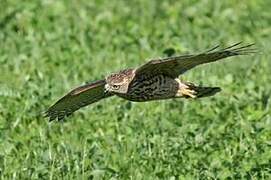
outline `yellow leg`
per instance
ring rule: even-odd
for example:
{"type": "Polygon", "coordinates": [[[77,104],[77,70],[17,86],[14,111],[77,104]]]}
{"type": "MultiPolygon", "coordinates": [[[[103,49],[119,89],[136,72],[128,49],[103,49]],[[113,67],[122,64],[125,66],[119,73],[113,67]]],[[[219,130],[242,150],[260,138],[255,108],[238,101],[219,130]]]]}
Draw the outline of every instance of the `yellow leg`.
{"type": "Polygon", "coordinates": [[[185,97],[196,98],[197,96],[196,97],[197,92],[191,88],[191,87],[195,86],[191,83],[185,82],[188,84],[185,84],[180,81],[179,82],[179,90],[177,92],[176,96],[179,97],[185,97]]]}
{"type": "Polygon", "coordinates": [[[196,95],[196,91],[186,88],[181,88],[183,89],[179,89],[177,94],[179,95],[177,96],[187,97],[194,98],[198,97],[196,95]]]}

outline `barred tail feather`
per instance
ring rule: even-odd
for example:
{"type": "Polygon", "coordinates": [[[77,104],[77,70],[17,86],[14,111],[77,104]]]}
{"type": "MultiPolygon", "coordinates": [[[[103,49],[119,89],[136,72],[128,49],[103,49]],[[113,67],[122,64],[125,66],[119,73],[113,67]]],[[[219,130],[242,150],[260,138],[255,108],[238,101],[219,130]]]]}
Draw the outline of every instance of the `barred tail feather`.
{"type": "Polygon", "coordinates": [[[186,84],[189,88],[190,90],[194,91],[193,96],[194,94],[195,98],[200,98],[205,97],[212,96],[221,91],[221,88],[219,87],[207,87],[197,86],[191,83],[191,84],[189,83],[187,84],[186,84]]]}

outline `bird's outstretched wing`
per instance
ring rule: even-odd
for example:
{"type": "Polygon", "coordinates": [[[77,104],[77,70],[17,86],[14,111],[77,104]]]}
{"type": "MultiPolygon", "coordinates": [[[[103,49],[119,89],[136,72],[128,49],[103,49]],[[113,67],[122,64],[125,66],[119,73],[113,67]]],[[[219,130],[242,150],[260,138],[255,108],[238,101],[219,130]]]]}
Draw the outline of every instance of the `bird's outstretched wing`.
{"type": "Polygon", "coordinates": [[[218,50],[219,46],[217,46],[203,53],[198,54],[194,55],[187,55],[171,57],[166,58],[162,59],[155,59],[148,62],[140,67],[136,69],[136,75],[149,74],[151,75],[162,74],[175,78],[182,74],[188,70],[193,68],[198,65],[213,62],[221,59],[226,58],[231,56],[244,55],[250,54],[256,52],[254,48],[251,47],[255,44],[251,44],[244,46],[238,46],[242,43],[237,43],[233,45],[223,49],[219,49],[218,50]]]}
{"type": "Polygon", "coordinates": [[[100,81],[93,82],[79,87],[74,89],[71,91],[66,95],[59,100],[53,105],[45,112],[45,116],[48,117],[50,121],[56,119],[60,120],[67,116],[71,115],[73,112],[83,107],[107,97],[113,95],[109,93],[105,93],[104,88],[105,84],[105,80],[98,80],[100,81]]]}

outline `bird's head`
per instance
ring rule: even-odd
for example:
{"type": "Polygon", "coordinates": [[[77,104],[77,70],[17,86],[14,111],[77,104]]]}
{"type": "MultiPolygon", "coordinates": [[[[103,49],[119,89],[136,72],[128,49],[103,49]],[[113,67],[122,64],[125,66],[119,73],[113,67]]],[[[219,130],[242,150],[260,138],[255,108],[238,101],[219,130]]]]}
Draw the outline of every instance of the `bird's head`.
{"type": "Polygon", "coordinates": [[[134,75],[133,71],[129,69],[128,70],[122,71],[118,73],[112,74],[107,77],[106,76],[106,80],[105,91],[110,92],[118,93],[120,94],[124,94],[128,92],[129,86],[130,83],[134,75]]]}

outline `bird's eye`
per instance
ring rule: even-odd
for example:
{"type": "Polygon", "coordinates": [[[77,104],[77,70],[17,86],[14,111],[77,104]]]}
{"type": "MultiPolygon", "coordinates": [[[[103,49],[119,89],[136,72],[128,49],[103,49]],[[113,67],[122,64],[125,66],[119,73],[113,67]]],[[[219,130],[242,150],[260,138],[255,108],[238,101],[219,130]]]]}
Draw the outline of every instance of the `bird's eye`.
{"type": "Polygon", "coordinates": [[[118,85],[113,85],[113,87],[116,91],[117,90],[121,87],[118,85]]]}

